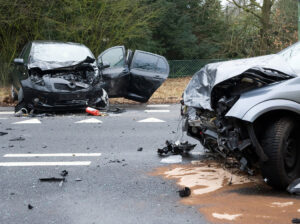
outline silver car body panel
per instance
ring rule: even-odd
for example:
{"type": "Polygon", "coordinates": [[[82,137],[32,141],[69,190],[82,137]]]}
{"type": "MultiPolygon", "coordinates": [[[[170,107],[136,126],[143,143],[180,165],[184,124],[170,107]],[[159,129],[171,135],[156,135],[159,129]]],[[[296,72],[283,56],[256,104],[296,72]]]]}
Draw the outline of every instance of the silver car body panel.
{"type": "Polygon", "coordinates": [[[296,112],[300,114],[300,96],[299,92],[300,88],[300,76],[292,79],[268,85],[245,93],[241,95],[239,99],[227,113],[226,116],[229,117],[234,117],[246,121],[250,122],[254,122],[259,116],[267,112],[274,110],[287,110],[296,112]]]}
{"type": "Polygon", "coordinates": [[[295,73],[289,65],[285,61],[282,56],[275,54],[271,55],[263,56],[252,58],[235,60],[209,64],[205,66],[193,76],[186,89],[185,89],[183,97],[185,105],[197,108],[207,109],[212,111],[211,102],[211,94],[214,87],[218,84],[224,81],[234,77],[242,74],[246,71],[254,67],[258,67],[272,69],[279,71],[283,73],[295,76],[295,73]]]}

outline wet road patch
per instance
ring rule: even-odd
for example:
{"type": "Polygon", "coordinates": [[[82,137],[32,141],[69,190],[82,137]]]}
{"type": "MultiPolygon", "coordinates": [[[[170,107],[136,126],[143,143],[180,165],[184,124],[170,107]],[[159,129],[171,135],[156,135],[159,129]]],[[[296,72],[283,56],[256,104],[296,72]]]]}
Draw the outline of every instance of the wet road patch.
{"type": "Polygon", "coordinates": [[[191,196],[179,201],[187,205],[195,205],[199,206],[199,211],[204,214],[207,220],[212,223],[253,223],[257,224],[276,223],[291,223],[292,218],[300,218],[300,196],[293,196],[285,192],[276,191],[268,186],[262,181],[260,176],[250,177],[236,169],[226,169],[220,166],[220,164],[215,162],[200,161],[196,163],[185,165],[181,164],[167,166],[156,169],[151,175],[157,175],[167,179],[172,179],[176,180],[177,184],[182,187],[189,187],[192,191],[191,196]]]}

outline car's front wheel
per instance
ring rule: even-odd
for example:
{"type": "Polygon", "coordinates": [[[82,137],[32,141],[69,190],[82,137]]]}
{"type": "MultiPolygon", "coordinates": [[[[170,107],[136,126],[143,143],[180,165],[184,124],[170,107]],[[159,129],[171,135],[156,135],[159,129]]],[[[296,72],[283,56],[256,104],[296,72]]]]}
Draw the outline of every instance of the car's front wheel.
{"type": "Polygon", "coordinates": [[[261,164],[262,175],[268,184],[277,189],[285,189],[292,181],[300,176],[300,145],[299,128],[297,125],[296,121],[289,117],[283,117],[268,125],[263,135],[262,139],[261,144],[266,154],[269,158],[268,161],[261,164]]]}

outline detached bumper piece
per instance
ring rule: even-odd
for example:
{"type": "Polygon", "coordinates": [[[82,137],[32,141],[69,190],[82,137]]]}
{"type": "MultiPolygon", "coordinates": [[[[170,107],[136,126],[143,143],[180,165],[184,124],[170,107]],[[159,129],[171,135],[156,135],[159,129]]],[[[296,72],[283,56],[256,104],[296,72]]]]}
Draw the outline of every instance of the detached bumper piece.
{"type": "Polygon", "coordinates": [[[187,153],[195,148],[196,144],[191,144],[187,142],[188,141],[182,143],[178,142],[172,143],[172,142],[167,140],[165,144],[167,145],[164,148],[160,149],[157,150],[157,151],[159,155],[168,154],[169,152],[176,155],[177,154],[182,154],[187,153]]]}

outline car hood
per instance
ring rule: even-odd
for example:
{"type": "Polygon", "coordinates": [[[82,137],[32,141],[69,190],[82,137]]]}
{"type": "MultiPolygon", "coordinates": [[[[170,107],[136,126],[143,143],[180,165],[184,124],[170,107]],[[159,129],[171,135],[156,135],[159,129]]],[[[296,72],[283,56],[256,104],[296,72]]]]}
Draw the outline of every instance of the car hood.
{"type": "Polygon", "coordinates": [[[211,94],[213,87],[220,83],[224,81],[240,75],[246,71],[254,67],[259,68],[271,69],[276,70],[289,75],[295,75],[294,72],[281,56],[275,54],[269,55],[251,58],[228,61],[216,63],[208,64],[202,68],[202,69],[195,73],[185,90],[183,97],[185,105],[193,107],[207,109],[212,111],[211,104],[211,94]]]}

